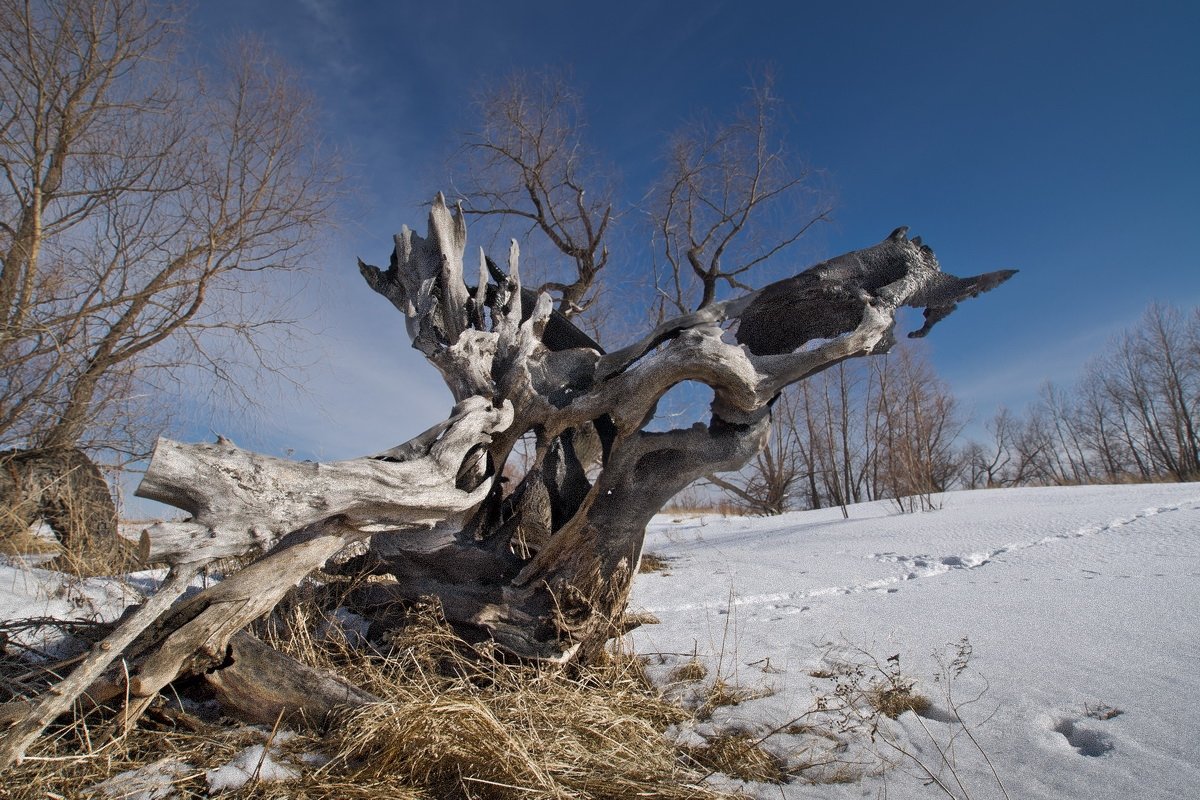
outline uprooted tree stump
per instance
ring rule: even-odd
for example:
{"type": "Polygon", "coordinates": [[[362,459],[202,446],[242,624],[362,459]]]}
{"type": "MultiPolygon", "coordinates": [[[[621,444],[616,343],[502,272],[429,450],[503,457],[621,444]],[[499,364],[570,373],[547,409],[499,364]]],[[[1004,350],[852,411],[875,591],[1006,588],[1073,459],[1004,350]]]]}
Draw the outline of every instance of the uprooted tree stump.
{"type": "MultiPolygon", "coordinates": [[[[997,286],[1014,273],[1007,270],[963,279],[942,273],[932,250],[900,228],[880,244],[823,262],[791,278],[662,323],[642,339],[608,354],[551,307],[550,297],[522,290],[515,242],[504,273],[481,253],[475,286],[464,281],[465,221],[438,196],[432,205],[425,239],[405,228],[397,237],[388,270],[359,263],[365,282],[404,313],[412,343],[439,370],[457,403],[452,418],[408,443],[372,457],[333,464],[296,463],[241,451],[228,443],[186,445],[161,441],[138,493],[192,513],[191,522],[155,525],[142,536],[144,558],[174,565],[165,588],[122,623],[67,680],[25,713],[0,747],[0,764],[9,762],[85,688],[93,698],[128,692],[133,719],[161,687],[183,675],[216,674],[239,658],[231,641],[240,628],[271,610],[289,588],[320,566],[343,573],[389,575],[395,580],[363,582],[349,597],[356,610],[373,620],[376,634],[403,623],[406,606],[436,595],[446,620],[467,641],[489,640],[512,657],[562,663],[592,660],[622,627],[621,619],[648,522],[673,495],[699,477],[740,468],[761,449],[769,430],[771,403],[785,387],[850,358],[886,352],[892,345],[898,307],[925,308],[923,335],[961,301],[997,286]],[[714,391],[707,424],[660,432],[647,430],[661,396],[682,381],[701,381],[714,391]],[[265,549],[261,559],[204,592],[172,605],[187,575],[208,559],[265,549]],[[531,465],[510,492],[497,479],[527,433],[537,442],[531,465]],[[342,546],[369,540],[368,551],[337,566],[325,564],[342,546]],[[127,681],[110,666],[120,653],[130,667],[127,681]]],[[[283,710],[297,702],[297,668],[282,665],[274,676],[261,672],[262,693],[283,710]]],[[[304,713],[368,700],[362,693],[332,680],[304,713]]],[[[273,660],[261,647],[245,645],[246,659],[273,660]]],[[[230,674],[227,683],[245,695],[246,679],[230,674]]]]}

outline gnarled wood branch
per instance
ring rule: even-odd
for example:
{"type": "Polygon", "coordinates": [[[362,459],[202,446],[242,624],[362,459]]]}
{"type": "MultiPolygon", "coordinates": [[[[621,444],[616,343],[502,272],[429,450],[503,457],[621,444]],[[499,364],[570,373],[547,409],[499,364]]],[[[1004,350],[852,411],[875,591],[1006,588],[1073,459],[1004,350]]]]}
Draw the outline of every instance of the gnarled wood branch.
{"type": "MultiPolygon", "coordinates": [[[[396,583],[366,583],[354,598],[384,628],[403,618],[403,604],[432,593],[440,599],[446,619],[467,637],[489,638],[516,656],[557,661],[594,658],[617,631],[649,519],[679,490],[702,475],[739,468],[757,453],[769,432],[771,403],[786,386],[850,358],[885,352],[894,344],[895,314],[901,306],[925,308],[925,325],[910,335],[922,336],[960,303],[1009,279],[1012,270],[962,278],[943,273],[931,249],[899,228],[882,243],[831,259],[786,280],[665,322],[645,337],[609,355],[552,309],[548,295],[532,296],[521,287],[518,249],[510,250],[507,276],[481,255],[478,283],[468,288],[462,273],[467,231],[461,211],[449,209],[440,194],[433,204],[425,238],[403,229],[386,271],[359,262],[364,279],[405,314],[413,344],[438,368],[458,403],[451,418],[412,441],[373,457],[329,464],[296,463],[246,452],[223,440],[204,446],[161,441],[138,494],[186,509],[194,519],[150,527],[142,538],[145,558],[169,564],[180,575],[213,558],[270,547],[271,551],[241,572],[160,614],[170,595],[158,596],[130,618],[61,691],[73,697],[122,650],[132,668],[128,688],[133,718],[168,681],[221,664],[237,631],[275,606],[285,592],[348,543],[371,537],[371,552],[343,568],[391,573],[396,583]],[[661,432],[646,429],[663,394],[684,381],[704,382],[715,391],[707,423],[661,432]],[[532,463],[514,490],[506,494],[491,480],[506,464],[518,439],[528,433],[537,441],[532,463]]],[[[4,714],[22,734],[0,755],[14,759],[63,703],[60,696],[31,714],[4,714]]],[[[94,696],[121,685],[112,675],[92,682],[94,696]]]]}
{"type": "Polygon", "coordinates": [[[181,563],[210,560],[268,547],[286,533],[338,516],[346,525],[366,531],[427,529],[479,504],[490,491],[490,483],[462,474],[469,455],[490,443],[492,435],[512,425],[512,404],[493,405],[485,397],[473,396],[458,404],[448,419],[404,445],[375,456],[331,463],[295,462],[244,451],[223,438],[212,444],[184,444],[161,438],[136,495],[179,507],[194,516],[186,523],[160,523],[144,531],[140,551],[149,563],[181,563]]]}
{"type": "MultiPolygon", "coordinates": [[[[931,249],[901,228],[880,244],[823,262],[786,281],[666,321],[642,339],[609,354],[572,335],[547,337],[549,300],[522,297],[514,248],[508,277],[492,270],[497,286],[473,293],[490,307],[490,331],[481,312],[473,316],[472,354],[465,361],[461,338],[419,336],[419,331],[447,329],[448,306],[404,306],[416,346],[440,369],[454,392],[467,387],[513,404],[515,423],[492,444],[492,461],[503,464],[519,436],[532,432],[537,440],[536,460],[510,496],[491,495],[458,536],[418,553],[377,536],[375,568],[393,573],[399,582],[365,588],[358,600],[385,625],[389,607],[429,592],[440,596],[448,619],[469,634],[490,637],[517,655],[558,660],[595,654],[621,612],[648,520],[674,493],[701,475],[738,468],[758,451],[768,431],[770,404],[787,385],[851,358],[886,352],[894,343],[895,312],[903,305],[926,308],[926,325],[912,335],[923,335],[962,300],[997,286],[1014,273],[1005,271],[962,279],[943,273],[931,249]],[[684,381],[705,382],[715,393],[708,424],[663,434],[645,430],[662,395],[684,381]],[[576,448],[603,425],[606,435],[601,470],[591,478],[576,448]],[[547,530],[531,545],[513,532],[528,529],[547,530]]],[[[458,264],[461,254],[430,251],[418,262],[399,244],[387,273],[363,266],[369,285],[387,295],[390,286],[413,284],[424,263],[458,264]]],[[[461,230],[439,194],[430,217],[429,247],[462,247],[461,230]]],[[[448,290],[436,283],[461,281],[459,272],[439,271],[427,293],[442,297],[448,290]]]]}

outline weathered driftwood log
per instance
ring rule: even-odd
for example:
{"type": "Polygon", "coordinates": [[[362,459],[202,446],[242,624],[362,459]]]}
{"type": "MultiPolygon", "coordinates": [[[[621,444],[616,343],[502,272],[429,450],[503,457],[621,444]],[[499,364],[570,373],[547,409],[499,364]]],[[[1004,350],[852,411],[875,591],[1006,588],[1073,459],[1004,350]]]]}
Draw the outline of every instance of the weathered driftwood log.
{"type": "MultiPolygon", "coordinates": [[[[409,442],[377,456],[329,464],[295,463],[246,452],[221,439],[214,445],[183,445],[161,440],[139,494],[173,503],[195,515],[190,523],[161,523],[143,534],[142,549],[150,559],[173,565],[165,586],[119,624],[65,680],[48,690],[37,702],[0,716],[7,726],[0,747],[0,770],[18,760],[41,731],[85,693],[94,704],[127,695],[126,722],[134,722],[163,687],[180,677],[238,663],[230,641],[243,627],[272,610],[285,593],[346,546],[380,531],[424,531],[436,523],[459,522],[492,491],[490,465],[481,457],[493,434],[512,424],[511,405],[474,396],[459,404],[450,418],[409,442]],[[247,567],[202,592],[173,605],[199,567],[217,557],[247,552],[274,543],[271,550],[247,567]],[[111,667],[121,657],[121,669],[111,667]]],[[[288,682],[299,685],[311,677],[280,658],[274,671],[263,673],[263,707],[281,708],[301,695],[288,682]]],[[[296,712],[315,720],[328,712],[332,699],[344,694],[350,702],[364,702],[360,694],[328,683],[296,712]]],[[[243,669],[231,671],[222,689],[230,700],[247,696],[239,687],[243,669]]],[[[259,652],[249,656],[260,661],[266,658],[259,652]]],[[[250,650],[243,640],[242,657],[250,650]]]]}
{"type": "MultiPolygon", "coordinates": [[[[440,598],[446,619],[464,636],[491,639],[516,656],[560,661],[592,658],[618,630],[647,523],[672,495],[700,476],[739,468],[759,450],[769,430],[771,403],[786,386],[850,358],[885,352],[894,344],[895,311],[903,305],[926,309],[922,336],[961,301],[1001,284],[1012,271],[961,278],[943,274],[931,249],[899,229],[878,245],[838,257],[764,289],[666,321],[640,340],[609,354],[552,312],[549,296],[532,297],[520,287],[518,248],[511,247],[506,276],[481,255],[475,287],[464,281],[465,222],[438,197],[431,210],[427,238],[401,231],[387,271],[359,263],[364,279],[405,314],[413,344],[438,368],[458,403],[452,418],[409,443],[371,458],[326,465],[288,462],[241,451],[224,441],[195,447],[162,441],[139,494],[189,510],[192,521],[155,526],[142,539],[143,554],[181,570],[213,558],[277,544],[252,566],[145,623],[149,611],[128,620],[98,651],[121,651],[132,670],[127,685],[111,674],[92,683],[94,696],[127,687],[134,719],[161,687],[180,676],[228,665],[236,631],[274,606],[285,591],[349,542],[371,536],[371,551],[344,568],[391,573],[396,583],[367,582],[356,596],[358,606],[385,627],[403,619],[402,604],[432,593],[440,598]],[[707,423],[661,433],[646,429],[661,396],[683,381],[702,381],[715,392],[707,423]],[[534,462],[510,493],[493,483],[522,435],[536,436],[534,462]]],[[[34,715],[0,714],[26,732],[40,729],[60,699],[34,715]]],[[[0,766],[21,755],[27,739],[0,752],[0,766]]],[[[63,696],[104,666],[97,656],[63,696]]]]}
{"type": "Polygon", "coordinates": [[[356,599],[385,626],[397,604],[429,593],[440,596],[447,618],[464,635],[491,638],[518,656],[557,660],[592,657],[616,628],[641,551],[645,525],[670,497],[699,476],[739,468],[760,449],[769,428],[770,403],[788,385],[852,357],[886,352],[894,342],[895,311],[902,305],[925,308],[926,325],[912,335],[923,335],[961,301],[1004,282],[1011,270],[963,279],[942,273],[932,250],[900,228],[880,244],[824,262],[788,280],[665,322],[644,338],[610,354],[559,333],[550,338],[551,301],[543,295],[529,308],[529,294],[521,290],[517,246],[511,247],[507,276],[491,268],[481,252],[477,286],[467,287],[462,269],[467,232],[461,211],[451,211],[439,195],[432,206],[426,238],[405,228],[397,237],[388,270],[358,264],[367,283],[405,314],[414,345],[438,368],[456,398],[480,396],[513,403],[515,423],[492,441],[488,457],[498,468],[508,460],[514,443],[528,432],[537,436],[535,462],[511,494],[492,493],[459,533],[447,532],[438,547],[411,548],[404,541],[375,536],[372,555],[348,566],[392,573],[397,583],[364,585],[356,599]],[[715,391],[709,421],[684,430],[652,432],[645,429],[662,395],[683,381],[702,381],[715,391]],[[597,475],[578,451],[592,429],[605,431],[603,462],[597,475]],[[520,531],[548,530],[532,544],[520,531]],[[732,342],[724,331],[740,322],[732,342]]]}
{"type": "Polygon", "coordinates": [[[380,698],[348,683],[336,675],[307,666],[283,654],[246,632],[240,632],[230,639],[225,659],[217,667],[204,671],[203,678],[227,713],[251,723],[270,725],[282,718],[284,722],[311,728],[323,726],[337,711],[378,702],[380,698]]]}
{"type": "Polygon", "coordinates": [[[462,401],[448,419],[406,444],[374,456],[330,463],[296,462],[244,451],[223,438],[212,444],[183,444],[160,438],[137,495],[172,505],[193,514],[191,522],[158,524],[143,533],[140,552],[150,563],[180,563],[229,556],[267,547],[289,532],[339,516],[347,526],[368,532],[382,530],[410,531],[429,528],[479,504],[491,489],[478,458],[493,434],[511,425],[511,407],[476,396],[462,401]]]}

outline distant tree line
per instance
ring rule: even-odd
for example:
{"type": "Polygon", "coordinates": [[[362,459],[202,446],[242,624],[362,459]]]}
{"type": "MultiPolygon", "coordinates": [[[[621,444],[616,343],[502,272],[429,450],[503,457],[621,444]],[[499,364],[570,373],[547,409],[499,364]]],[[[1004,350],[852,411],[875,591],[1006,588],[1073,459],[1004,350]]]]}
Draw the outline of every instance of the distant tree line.
{"type": "Polygon", "coordinates": [[[1135,326],[1120,335],[1086,367],[1083,377],[1073,386],[1044,385],[1038,400],[1022,414],[1001,407],[985,426],[987,439],[962,441],[966,415],[948,387],[937,375],[921,350],[901,347],[885,358],[838,366],[790,390],[776,403],[776,425],[768,445],[748,467],[736,476],[713,476],[709,481],[724,491],[734,504],[751,513],[776,514],[791,509],[828,507],[891,498],[905,511],[932,507],[934,494],[951,489],[1200,479],[1200,307],[1189,312],[1153,304],[1135,326]]]}
{"type": "Polygon", "coordinates": [[[1167,480],[1182,481],[1200,480],[1200,308],[1188,312],[1157,304],[1150,307],[1137,325],[1117,337],[1102,354],[1089,363],[1079,383],[1067,388],[1046,384],[1037,402],[1022,416],[1001,408],[987,426],[991,442],[969,444],[964,454],[962,484],[968,487],[1077,484],[1167,480]]]}
{"type": "Polygon", "coordinates": [[[774,408],[776,423],[767,446],[739,476],[713,476],[710,481],[731,496],[735,503],[751,513],[777,514],[790,509],[840,506],[893,497],[909,511],[928,506],[932,495],[952,487],[959,478],[962,460],[958,441],[965,417],[947,385],[937,377],[923,351],[913,347],[898,347],[892,354],[863,364],[843,362],[781,395],[774,408]]]}

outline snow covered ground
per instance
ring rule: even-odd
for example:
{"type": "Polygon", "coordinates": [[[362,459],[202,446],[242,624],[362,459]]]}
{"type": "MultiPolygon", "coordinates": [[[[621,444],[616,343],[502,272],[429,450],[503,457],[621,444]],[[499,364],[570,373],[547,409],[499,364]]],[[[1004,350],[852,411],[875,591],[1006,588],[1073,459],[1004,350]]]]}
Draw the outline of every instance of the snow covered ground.
{"type": "Polygon", "coordinates": [[[696,741],[733,726],[795,765],[821,759],[842,763],[841,777],[869,773],[857,782],[827,785],[748,786],[762,798],[923,798],[947,796],[932,780],[934,775],[958,796],[1029,798],[1200,798],[1200,484],[976,491],[946,494],[940,510],[901,516],[889,502],[852,506],[848,520],[837,509],[795,513],[775,518],[657,517],[645,549],[668,560],[667,571],[639,575],[631,602],[662,620],[632,633],[639,654],[662,653],[660,676],[696,655],[713,677],[770,695],[713,711],[712,719],[678,735],[696,741]],[[866,737],[831,731],[838,714],[805,714],[821,696],[836,703],[836,687],[857,664],[861,685],[897,666],[934,705],[920,717],[911,712],[883,722],[873,746],[866,737]],[[954,680],[954,661],[965,636],[970,648],[968,667],[954,680]],[[871,766],[870,747],[896,764],[881,774],[871,766]],[[796,718],[812,728],[787,727],[796,718]]]}
{"type": "MultiPolygon", "coordinates": [[[[638,575],[631,605],[652,612],[662,621],[631,633],[636,651],[651,658],[653,672],[662,679],[694,659],[708,667],[703,681],[674,684],[670,690],[700,705],[716,679],[760,697],[716,708],[703,720],[672,732],[683,742],[699,745],[723,732],[740,731],[795,767],[819,762],[788,785],[738,785],[760,798],[929,798],[946,796],[934,779],[959,798],[1200,798],[1200,484],[976,491],[947,494],[936,512],[902,515],[889,502],[852,506],[847,520],[838,509],[796,513],[776,518],[656,517],[645,549],[668,560],[666,571],[638,575]],[[912,680],[933,705],[921,714],[863,721],[846,708],[838,688],[864,688],[887,672],[912,680]],[[802,777],[849,781],[813,785],[802,777]],[[869,723],[880,722],[871,742],[869,723]]],[[[80,584],[55,573],[0,564],[0,615],[8,619],[36,616],[112,619],[137,594],[96,578],[80,584]]],[[[137,589],[150,590],[157,576],[143,573],[129,582],[137,589]]]]}

